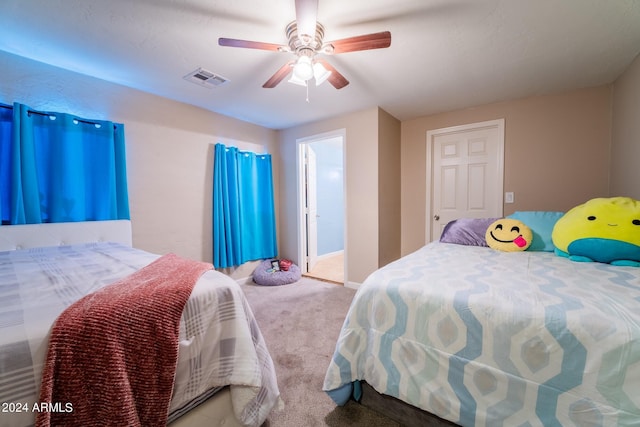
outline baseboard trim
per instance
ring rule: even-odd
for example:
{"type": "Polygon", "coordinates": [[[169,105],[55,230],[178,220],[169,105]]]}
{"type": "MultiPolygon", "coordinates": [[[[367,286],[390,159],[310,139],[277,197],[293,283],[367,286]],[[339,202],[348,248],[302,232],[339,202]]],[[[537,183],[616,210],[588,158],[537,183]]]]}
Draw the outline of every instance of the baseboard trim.
{"type": "Polygon", "coordinates": [[[340,255],[344,253],[344,250],[340,250],[336,251],[320,255],[317,256],[317,260],[321,260],[335,256],[340,255]]]}
{"type": "Polygon", "coordinates": [[[353,289],[357,289],[356,290],[360,287],[361,283],[357,282],[348,281],[346,282],[345,283],[345,287],[353,289]]]}
{"type": "Polygon", "coordinates": [[[253,282],[253,276],[248,276],[248,277],[237,279],[236,278],[236,282],[240,285],[246,285],[252,282],[253,282]]]}

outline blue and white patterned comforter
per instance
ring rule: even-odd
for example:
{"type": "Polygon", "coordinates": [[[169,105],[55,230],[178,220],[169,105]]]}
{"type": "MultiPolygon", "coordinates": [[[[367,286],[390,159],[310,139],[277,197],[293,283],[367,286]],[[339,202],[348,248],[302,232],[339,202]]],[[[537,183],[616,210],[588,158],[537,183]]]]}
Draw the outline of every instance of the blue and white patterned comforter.
{"type": "Polygon", "coordinates": [[[338,341],[323,387],[338,404],[344,404],[354,381],[364,380],[380,392],[397,398],[463,426],[640,426],[640,269],[596,263],[577,263],[547,252],[501,252],[486,248],[434,242],[411,254],[374,272],[361,286],[353,300],[338,341]]]}

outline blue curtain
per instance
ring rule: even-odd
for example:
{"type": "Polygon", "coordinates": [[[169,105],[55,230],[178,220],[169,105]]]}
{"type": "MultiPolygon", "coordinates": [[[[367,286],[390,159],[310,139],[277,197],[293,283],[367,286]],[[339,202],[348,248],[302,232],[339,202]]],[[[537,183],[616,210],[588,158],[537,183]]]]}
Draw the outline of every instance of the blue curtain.
{"type": "Polygon", "coordinates": [[[240,265],[248,261],[274,257],[277,253],[276,231],[271,156],[267,154],[258,154],[240,151],[234,147],[227,147],[222,144],[216,144],[214,156],[213,217],[213,262],[216,269],[240,265]]]}
{"type": "Polygon", "coordinates": [[[118,219],[129,219],[129,211],[125,155],[124,126],[108,121],[86,120],[67,114],[35,111],[22,104],[14,103],[12,107],[4,105],[0,106],[0,178],[2,223],[7,224],[25,224],[47,222],[65,222],[118,219]]]}

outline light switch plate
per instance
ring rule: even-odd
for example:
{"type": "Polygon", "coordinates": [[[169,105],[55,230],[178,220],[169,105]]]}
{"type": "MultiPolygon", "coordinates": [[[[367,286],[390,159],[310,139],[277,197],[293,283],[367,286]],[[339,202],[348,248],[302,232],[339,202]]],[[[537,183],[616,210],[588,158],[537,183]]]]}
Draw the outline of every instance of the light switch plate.
{"type": "Polygon", "coordinates": [[[505,192],[505,203],[514,203],[514,192],[505,192]]]}

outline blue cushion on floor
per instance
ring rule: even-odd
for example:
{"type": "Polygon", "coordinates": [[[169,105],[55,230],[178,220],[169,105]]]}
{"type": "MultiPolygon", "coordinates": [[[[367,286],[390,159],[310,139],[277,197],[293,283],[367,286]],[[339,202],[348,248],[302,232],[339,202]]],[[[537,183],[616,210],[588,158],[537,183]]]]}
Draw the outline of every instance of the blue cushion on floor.
{"type": "Polygon", "coordinates": [[[298,266],[294,264],[290,266],[288,271],[276,270],[272,269],[271,259],[268,259],[261,262],[259,266],[255,270],[253,274],[253,280],[257,285],[274,286],[288,284],[298,281],[301,277],[301,272],[298,266]]]}

